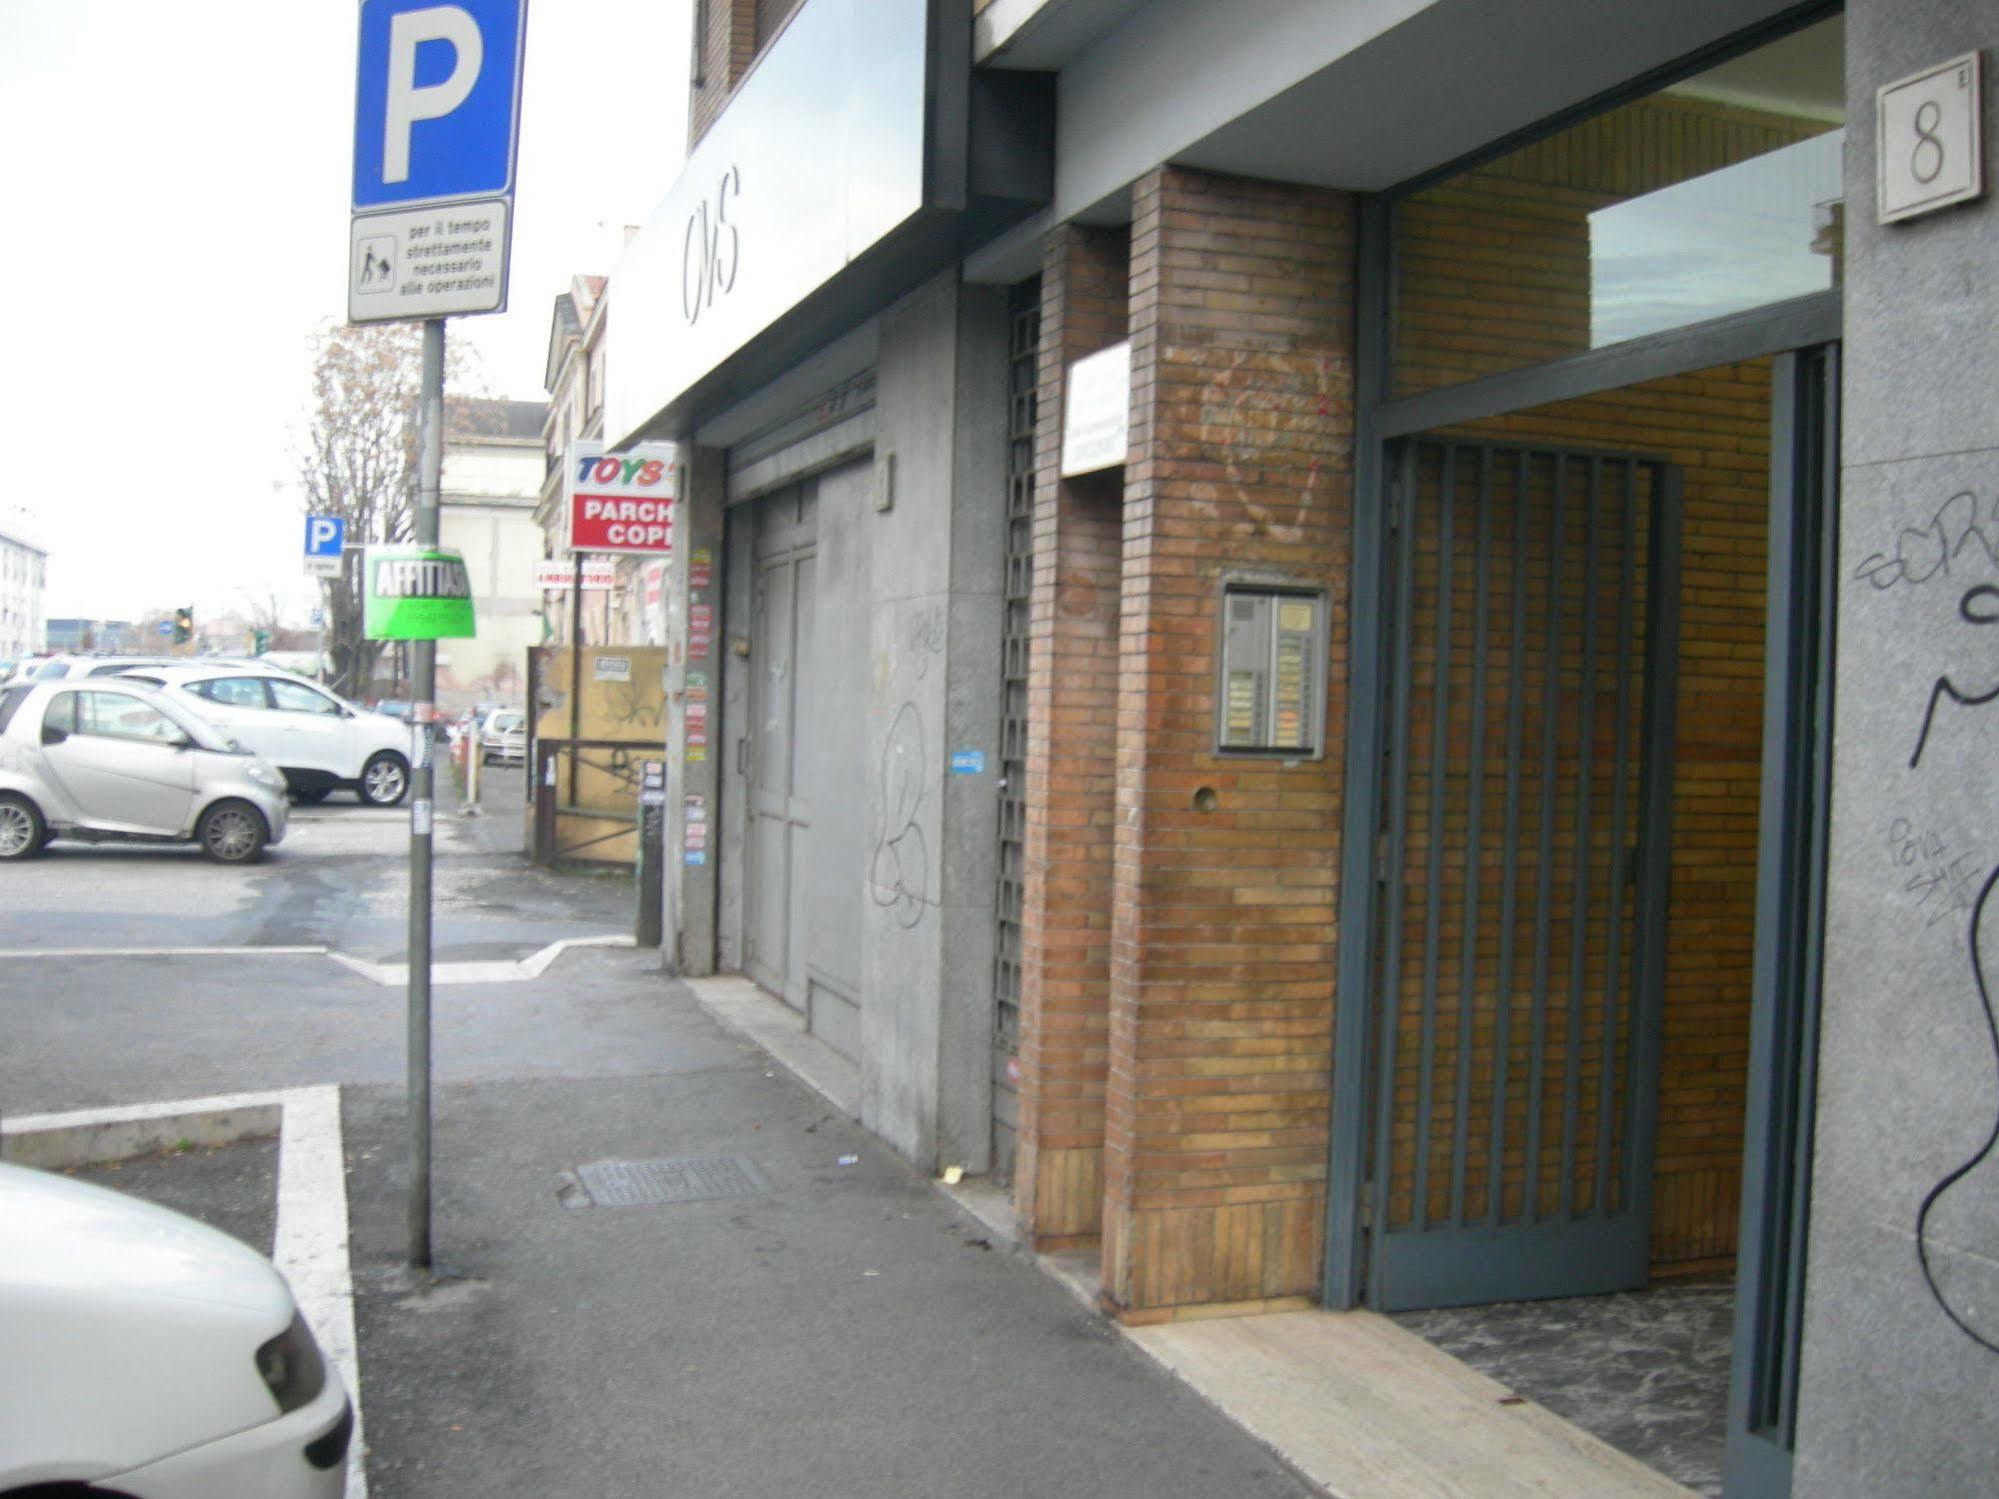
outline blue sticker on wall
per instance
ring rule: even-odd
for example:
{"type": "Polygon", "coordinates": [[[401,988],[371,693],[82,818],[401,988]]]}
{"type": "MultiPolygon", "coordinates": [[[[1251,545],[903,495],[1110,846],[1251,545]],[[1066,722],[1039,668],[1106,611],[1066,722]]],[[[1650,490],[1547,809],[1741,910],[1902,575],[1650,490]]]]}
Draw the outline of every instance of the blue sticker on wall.
{"type": "Polygon", "coordinates": [[[701,866],[706,864],[706,850],[686,850],[683,856],[685,864],[689,866],[701,866]]]}
{"type": "Polygon", "coordinates": [[[950,760],[950,770],[953,775],[974,775],[983,774],[985,769],[985,756],[983,750],[961,750],[952,753],[950,760]]]}

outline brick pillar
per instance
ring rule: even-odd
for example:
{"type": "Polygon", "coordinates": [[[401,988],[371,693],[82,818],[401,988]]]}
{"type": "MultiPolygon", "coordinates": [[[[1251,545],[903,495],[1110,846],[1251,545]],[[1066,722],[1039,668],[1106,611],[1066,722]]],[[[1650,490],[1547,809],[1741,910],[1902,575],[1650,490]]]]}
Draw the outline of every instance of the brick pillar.
{"type": "Polygon", "coordinates": [[[1345,194],[1164,168],[1141,180],[1135,192],[1131,266],[1133,459],[1126,470],[1116,792],[1115,893],[1102,1253],[1105,1305],[1129,1320],[1155,1320],[1197,1303],[1255,1309],[1317,1296],[1322,1260],[1351,530],[1354,216],[1345,194]],[[1223,757],[1212,751],[1217,596],[1224,571],[1327,586],[1331,604],[1325,758],[1293,762],[1223,757]]]}
{"type": "Polygon", "coordinates": [[[1094,1244],[1099,1231],[1107,1050],[1122,508],[1116,473],[1071,481],[1059,478],[1063,394],[1068,363],[1123,339],[1126,328],[1128,238],[1124,231],[1065,227],[1051,234],[1045,246],[1038,376],[1022,921],[1019,1135],[1015,1165],[1015,1206],[1021,1226],[1038,1249],[1094,1244]]]}

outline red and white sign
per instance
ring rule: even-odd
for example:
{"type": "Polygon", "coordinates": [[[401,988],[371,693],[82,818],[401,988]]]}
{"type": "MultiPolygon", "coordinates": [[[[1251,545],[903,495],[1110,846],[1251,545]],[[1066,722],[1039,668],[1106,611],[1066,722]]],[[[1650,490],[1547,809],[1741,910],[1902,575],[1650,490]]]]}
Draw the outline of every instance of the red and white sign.
{"type": "Polygon", "coordinates": [[[649,562],[641,569],[641,582],[644,606],[656,610],[663,607],[665,591],[665,564],[661,562],[649,562]]]}
{"type": "Polygon", "coordinates": [[[623,452],[607,452],[601,442],[575,442],[569,448],[565,484],[569,505],[571,552],[622,553],[656,556],[670,555],[674,504],[678,488],[677,448],[672,444],[641,444],[623,452]]]}
{"type": "MultiPolygon", "coordinates": [[[[573,558],[540,559],[535,566],[535,587],[540,591],[568,591],[574,586],[576,579],[576,564],[573,558]]],[[[615,586],[616,563],[610,560],[596,561],[585,559],[582,566],[582,587],[584,591],[609,590],[615,586]]]]}

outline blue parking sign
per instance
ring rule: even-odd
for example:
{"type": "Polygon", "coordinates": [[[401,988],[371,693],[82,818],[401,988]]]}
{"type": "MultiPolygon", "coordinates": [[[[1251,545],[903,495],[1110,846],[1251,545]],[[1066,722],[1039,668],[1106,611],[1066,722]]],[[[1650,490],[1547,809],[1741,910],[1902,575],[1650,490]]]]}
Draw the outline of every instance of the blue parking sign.
{"type": "Polygon", "coordinates": [[[361,0],[352,205],[357,212],[467,198],[512,196],[526,19],[526,0],[361,0]]]}
{"type": "Polygon", "coordinates": [[[344,542],[345,517],[308,515],[305,524],[305,557],[340,559],[344,542]]]}

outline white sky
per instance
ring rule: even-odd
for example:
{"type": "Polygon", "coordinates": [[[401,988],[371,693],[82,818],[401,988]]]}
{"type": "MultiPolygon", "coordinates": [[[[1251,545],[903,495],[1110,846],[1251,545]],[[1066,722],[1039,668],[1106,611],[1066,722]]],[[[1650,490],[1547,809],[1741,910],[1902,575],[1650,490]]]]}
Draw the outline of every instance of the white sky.
{"type": "MultiPolygon", "coordinates": [[[[357,7],[355,0],[206,0],[194,8],[143,0],[0,0],[0,287],[5,287],[9,336],[0,375],[0,423],[13,480],[0,490],[0,527],[15,529],[17,506],[49,558],[48,614],[127,619],[188,602],[211,618],[275,587],[299,624],[317,592],[301,578],[302,510],[292,483],[307,391],[309,334],[344,317],[357,7]]],[[[683,156],[690,0],[537,0],[530,5],[509,312],[450,320],[446,337],[473,344],[492,394],[539,400],[553,300],[574,274],[612,271],[625,223],[642,223],[676,176],[683,156]]]]}

